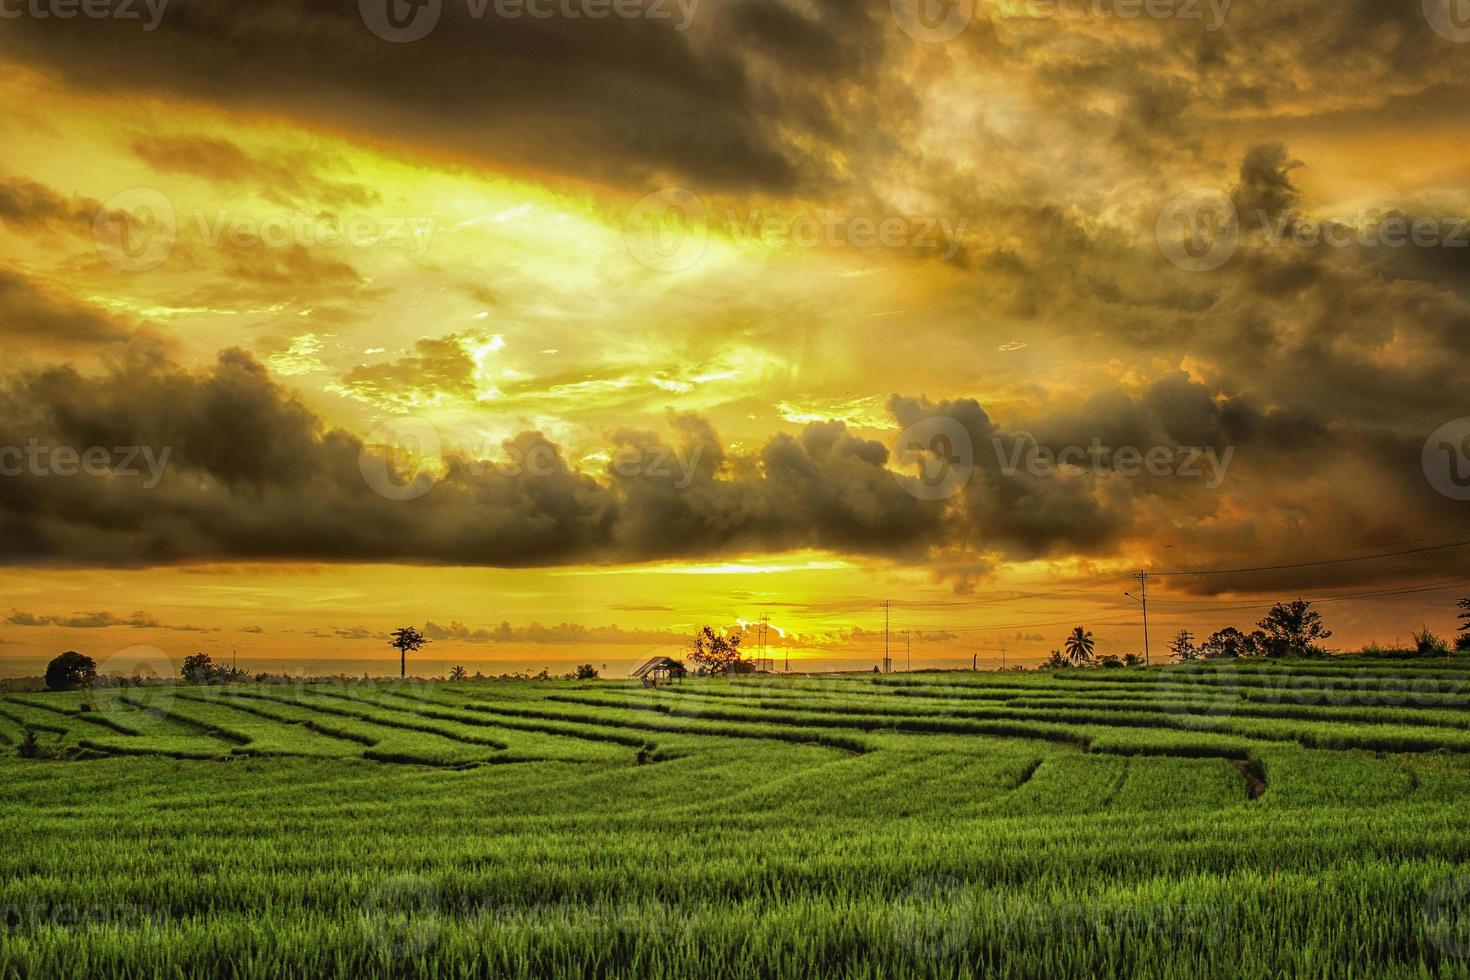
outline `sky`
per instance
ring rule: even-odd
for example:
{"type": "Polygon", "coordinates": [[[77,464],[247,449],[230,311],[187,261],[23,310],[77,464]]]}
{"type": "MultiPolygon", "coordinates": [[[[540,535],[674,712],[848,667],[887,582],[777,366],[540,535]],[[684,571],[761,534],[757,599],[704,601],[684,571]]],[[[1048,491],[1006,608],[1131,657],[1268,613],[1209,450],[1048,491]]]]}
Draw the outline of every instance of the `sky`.
{"type": "Polygon", "coordinates": [[[0,14],[0,510],[0,673],[33,673],[58,651],[76,648],[121,671],[142,658],[172,665],[197,649],[261,669],[318,672],[396,670],[387,631],[414,624],[432,638],[416,669],[557,670],[588,661],[617,675],[651,654],[678,653],[702,624],[740,631],[754,649],[762,616],[776,668],[870,668],[888,647],[898,668],[1036,663],[1080,625],[1110,654],[1144,649],[1136,572],[1147,571],[1151,655],[1176,632],[1250,626],[1279,598],[1317,599],[1340,650],[1454,629],[1456,602],[1470,587],[1470,387],[1464,355],[1470,323],[1469,21],[1450,0],[994,0],[415,0],[91,0],[4,0],[0,14]]]}

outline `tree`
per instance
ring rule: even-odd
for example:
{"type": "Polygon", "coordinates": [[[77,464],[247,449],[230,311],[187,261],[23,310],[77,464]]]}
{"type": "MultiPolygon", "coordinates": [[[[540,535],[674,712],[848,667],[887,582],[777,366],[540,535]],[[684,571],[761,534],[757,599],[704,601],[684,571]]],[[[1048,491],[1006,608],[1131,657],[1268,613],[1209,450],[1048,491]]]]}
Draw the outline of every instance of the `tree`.
{"type": "Polygon", "coordinates": [[[202,652],[186,657],[181,668],[181,678],[185,684],[207,685],[215,677],[217,668],[209,655],[202,652]]]}
{"type": "Polygon", "coordinates": [[[95,662],[89,657],[74,651],[67,651],[54,658],[47,666],[45,674],[45,688],[50,691],[71,691],[93,684],[97,678],[97,670],[95,662]]]}
{"type": "Polygon", "coordinates": [[[1247,635],[1235,627],[1227,627],[1213,633],[1200,647],[1201,654],[1207,659],[1223,659],[1253,656],[1256,652],[1256,644],[1252,637],[1247,635]]]}
{"type": "Polygon", "coordinates": [[[573,673],[573,679],[578,680],[588,680],[597,679],[599,676],[598,670],[590,664],[584,664],[576,667],[573,673]]]}
{"type": "Polygon", "coordinates": [[[1331,637],[1332,633],[1324,628],[1321,614],[1310,609],[1310,603],[1301,598],[1287,603],[1278,602],[1258,625],[1264,637],[1263,652],[1268,656],[1321,656],[1326,652],[1318,643],[1331,637]]]}
{"type": "Polygon", "coordinates": [[[400,678],[406,678],[406,655],[410,652],[416,652],[431,641],[414,627],[403,627],[392,632],[390,646],[400,651],[400,678]]]}
{"type": "Polygon", "coordinates": [[[1145,662],[1142,656],[1137,653],[1126,653],[1123,658],[1125,667],[1131,668],[1144,666],[1145,662]]]}
{"type": "Polygon", "coordinates": [[[1114,655],[1104,655],[1097,659],[1098,666],[1108,669],[1117,669],[1125,667],[1125,662],[1121,657],[1114,655]]]}
{"type": "Polygon", "coordinates": [[[724,638],[716,634],[711,627],[705,625],[695,637],[690,659],[708,674],[713,675],[743,671],[748,665],[740,655],[741,634],[735,632],[724,638]]]}
{"type": "Polygon", "coordinates": [[[1092,633],[1079,626],[1075,628],[1065,641],[1064,648],[1069,659],[1078,666],[1091,662],[1095,648],[1095,642],[1092,633]]]}
{"type": "Polygon", "coordinates": [[[1195,644],[1195,638],[1193,632],[1181,629],[1174,639],[1168,643],[1168,647],[1175,659],[1182,663],[1200,659],[1201,651],[1195,644]]]}
{"type": "Polygon", "coordinates": [[[1039,669],[1058,669],[1069,668],[1073,665],[1059,650],[1052,650],[1048,658],[1039,665],[1039,669]]]}
{"type": "Polygon", "coordinates": [[[457,665],[450,669],[449,680],[457,682],[463,681],[467,678],[468,674],[467,670],[461,665],[457,665]]]}
{"type": "Polygon", "coordinates": [[[1459,632],[1455,641],[1456,649],[1462,651],[1470,651],[1470,597],[1458,600],[1458,607],[1465,611],[1459,614],[1459,632]]]}

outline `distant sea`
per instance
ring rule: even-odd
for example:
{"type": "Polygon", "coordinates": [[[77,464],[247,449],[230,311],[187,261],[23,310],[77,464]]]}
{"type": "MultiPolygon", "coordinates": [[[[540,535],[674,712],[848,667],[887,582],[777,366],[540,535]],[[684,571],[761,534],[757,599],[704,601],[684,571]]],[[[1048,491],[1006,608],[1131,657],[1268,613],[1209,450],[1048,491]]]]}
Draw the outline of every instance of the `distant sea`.
{"type": "MultiPolygon", "coordinates": [[[[590,650],[585,656],[569,658],[564,655],[539,659],[491,659],[468,657],[443,658],[426,656],[408,658],[408,676],[426,677],[445,677],[454,666],[461,665],[473,676],[477,671],[489,676],[519,673],[535,675],[545,668],[554,676],[569,673],[577,664],[590,663],[605,679],[625,678],[652,654],[629,658],[623,649],[620,657],[604,657],[590,650]]],[[[265,673],[290,676],[316,677],[345,675],[351,677],[397,677],[399,672],[398,657],[348,658],[262,658],[242,656],[235,663],[252,674],[265,673]]],[[[40,655],[0,653],[0,677],[40,676],[51,658],[40,655]]],[[[804,672],[870,670],[873,661],[836,658],[792,660],[792,669],[804,672]]],[[[165,665],[150,664],[160,675],[165,665]]],[[[778,672],[785,664],[777,660],[774,667],[778,672]]]]}

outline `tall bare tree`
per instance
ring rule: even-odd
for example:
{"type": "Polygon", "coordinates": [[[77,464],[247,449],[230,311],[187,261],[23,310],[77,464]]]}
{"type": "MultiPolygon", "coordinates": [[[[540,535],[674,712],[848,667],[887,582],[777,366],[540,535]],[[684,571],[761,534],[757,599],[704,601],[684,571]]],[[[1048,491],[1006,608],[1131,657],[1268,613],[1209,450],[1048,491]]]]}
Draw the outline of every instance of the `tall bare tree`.
{"type": "Polygon", "coordinates": [[[400,651],[400,679],[406,678],[406,656],[408,652],[416,652],[430,641],[419,631],[413,627],[404,627],[393,631],[389,645],[400,651]]]}

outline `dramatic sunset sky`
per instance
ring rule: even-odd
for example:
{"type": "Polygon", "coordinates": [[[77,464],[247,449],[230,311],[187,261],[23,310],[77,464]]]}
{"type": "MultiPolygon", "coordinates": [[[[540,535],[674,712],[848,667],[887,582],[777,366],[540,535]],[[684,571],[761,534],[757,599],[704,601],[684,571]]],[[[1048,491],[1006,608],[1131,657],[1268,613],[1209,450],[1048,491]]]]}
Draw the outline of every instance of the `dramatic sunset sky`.
{"type": "Polygon", "coordinates": [[[459,663],[492,671],[591,662],[618,674],[653,652],[676,652],[696,627],[771,618],[773,643],[802,665],[870,666],[882,655],[883,599],[892,600],[895,659],[925,666],[1038,661],[1076,624],[1094,629],[1104,654],[1143,649],[1131,572],[1297,567],[1149,580],[1153,655],[1178,628],[1249,627],[1276,598],[1318,597],[1338,649],[1405,638],[1423,623],[1446,634],[1469,584],[1470,502],[1436,488],[1425,440],[1470,411],[1470,154],[1470,45],[1418,0],[1236,0],[1223,24],[1186,17],[1120,17],[1114,4],[958,3],[965,29],[944,40],[888,4],[833,0],[704,0],[626,18],[469,16],[466,0],[448,0],[426,37],[395,43],[370,29],[372,0],[173,0],[157,20],[40,17],[14,3],[0,22],[0,446],[169,450],[160,475],[0,475],[0,673],[31,673],[58,651],[77,648],[102,663],[152,647],[177,660],[198,649],[265,668],[388,670],[387,630],[412,623],[433,637],[419,672],[459,663]],[[1199,447],[1230,456],[1224,473],[1129,475],[1092,463],[1042,473],[1006,465],[1016,449],[1199,447]],[[1168,210],[1191,190],[1235,205],[1239,247],[1216,268],[1194,268],[1168,210]],[[935,430],[969,439],[974,465],[948,496],[928,484],[935,430]],[[1386,220],[1433,219],[1441,239],[1390,246],[1373,236],[1386,220]],[[1341,246],[1292,240],[1324,221],[1342,230],[1341,246]],[[388,451],[408,432],[423,452],[388,451]]]}

